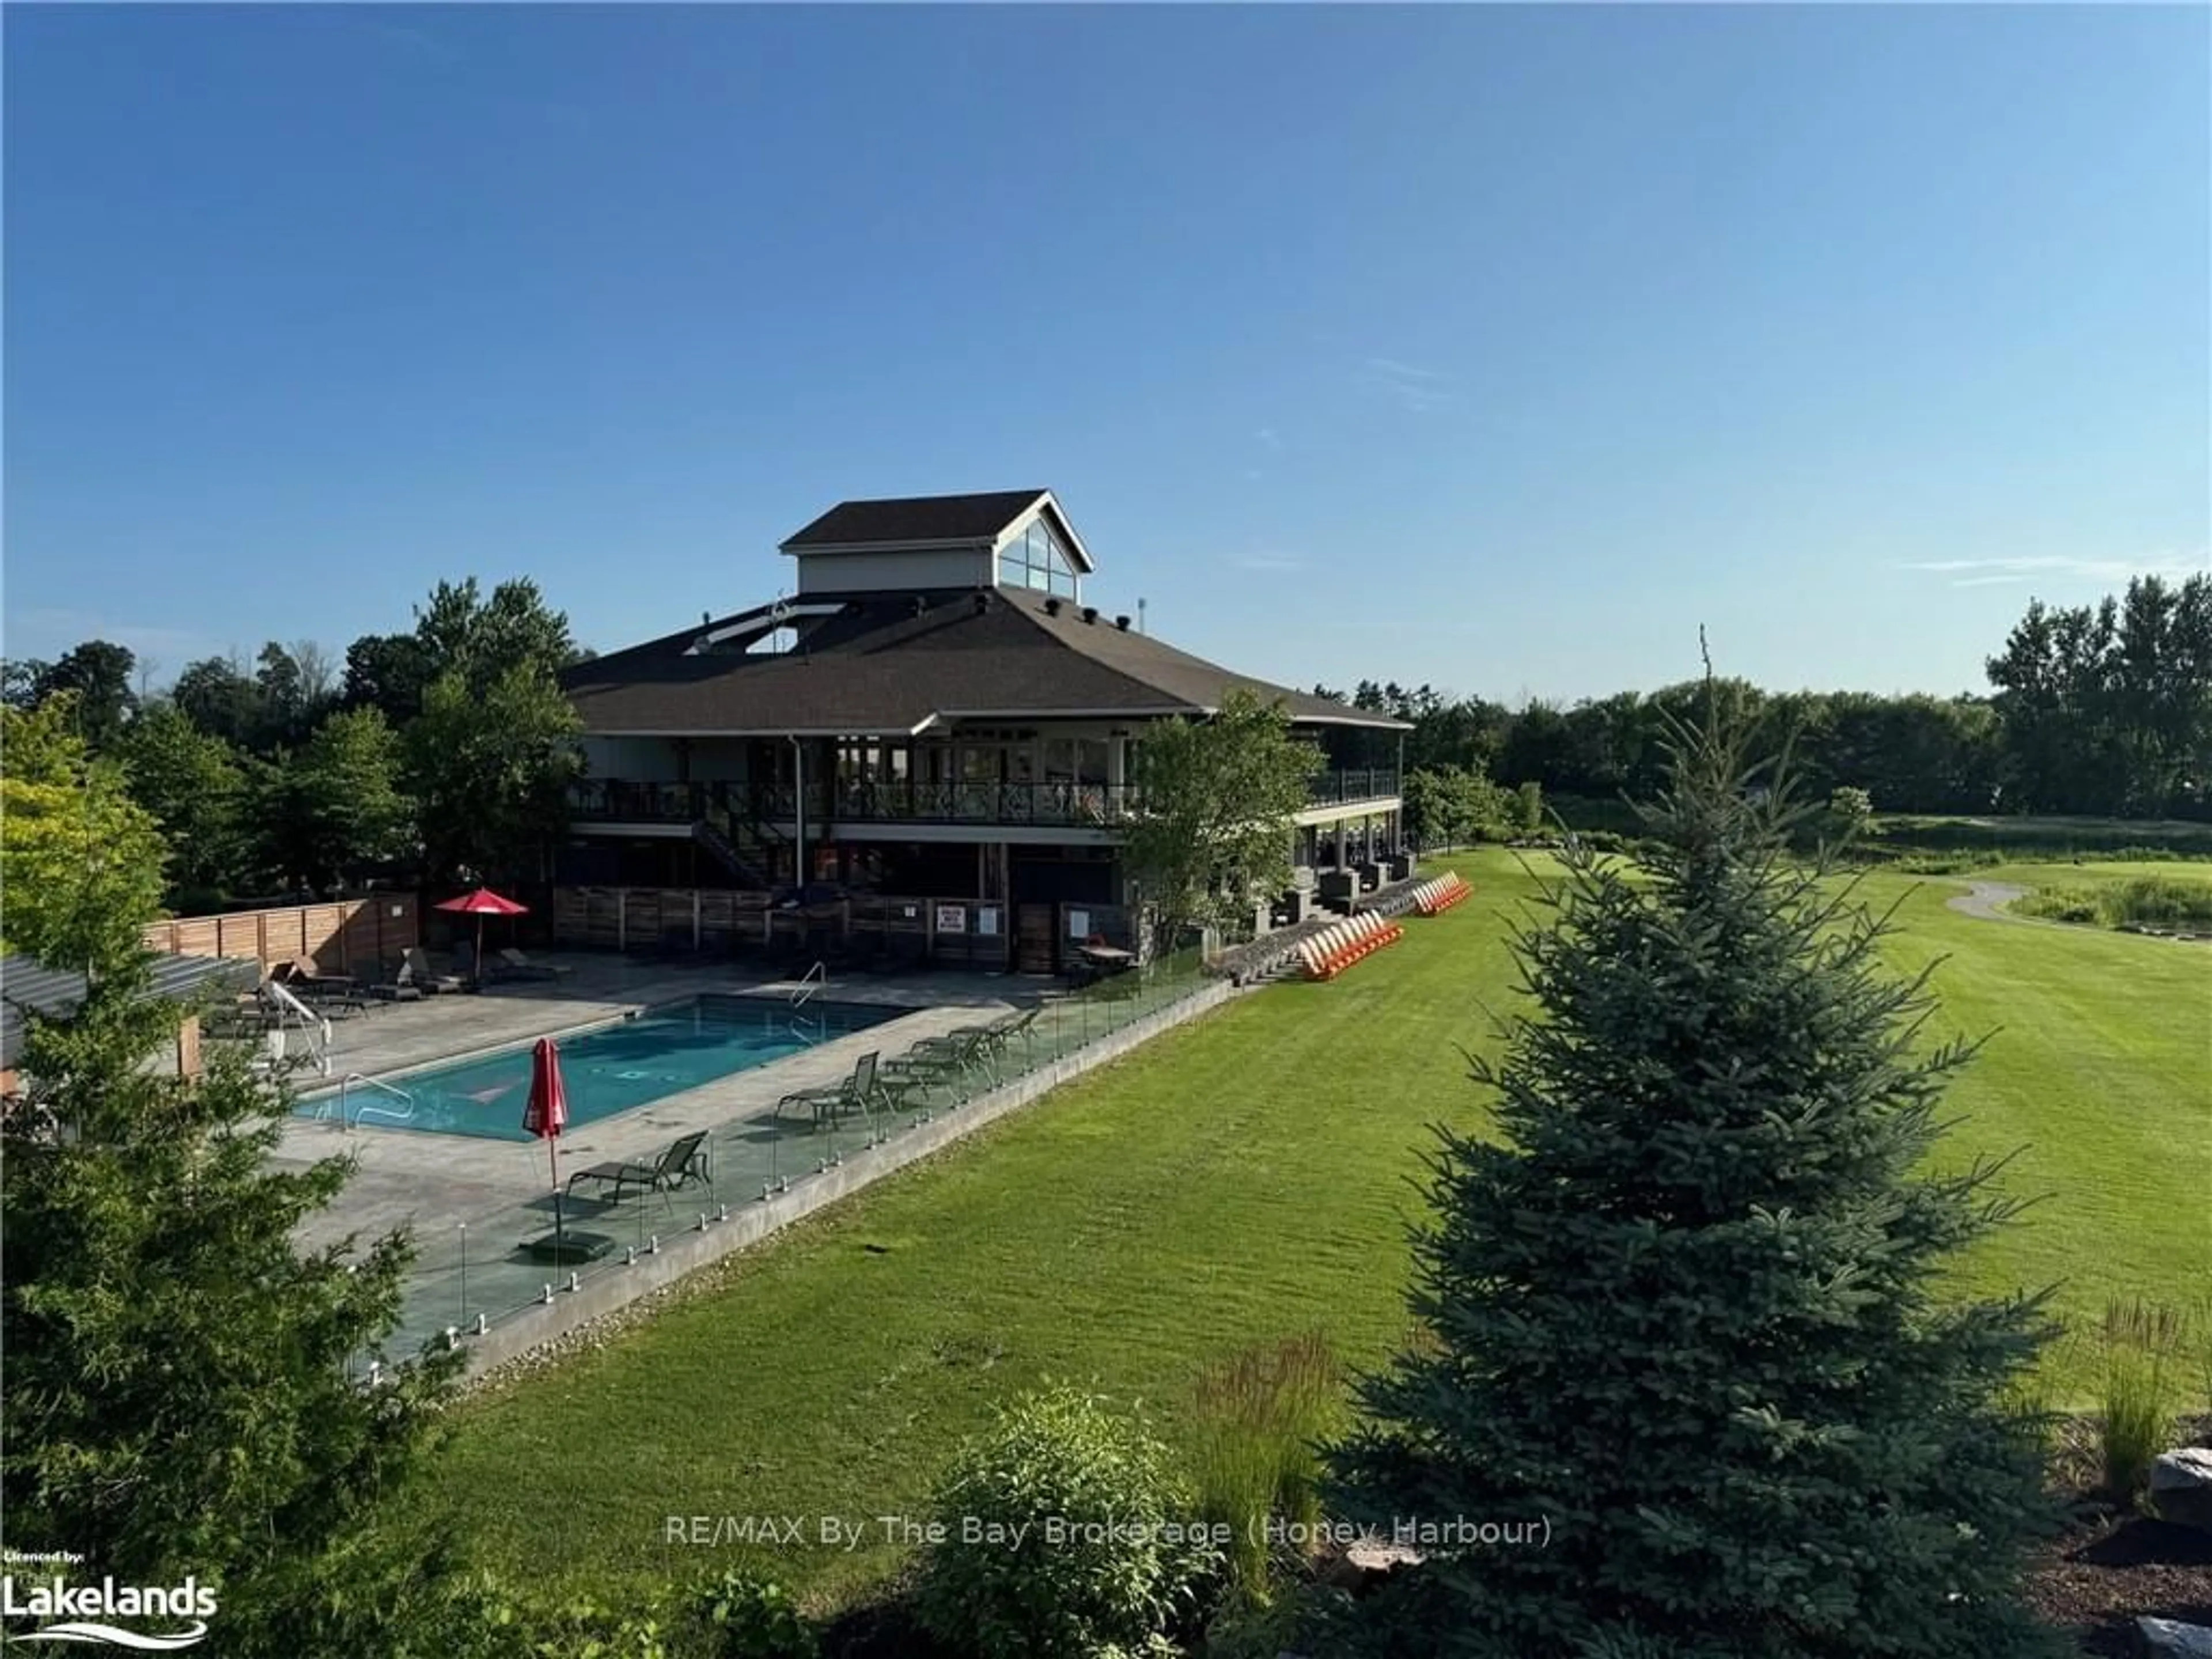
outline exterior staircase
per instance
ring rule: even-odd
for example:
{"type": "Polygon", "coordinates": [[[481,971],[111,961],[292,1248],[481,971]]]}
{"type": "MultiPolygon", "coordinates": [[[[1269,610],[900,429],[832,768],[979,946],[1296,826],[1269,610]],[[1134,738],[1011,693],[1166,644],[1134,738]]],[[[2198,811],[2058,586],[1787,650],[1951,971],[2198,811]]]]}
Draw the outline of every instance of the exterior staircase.
{"type": "Polygon", "coordinates": [[[769,891],[777,884],[757,858],[739,845],[739,837],[730,833],[738,827],[722,814],[729,830],[705,817],[694,820],[691,827],[694,840],[707,848],[744,889],[769,891]]]}

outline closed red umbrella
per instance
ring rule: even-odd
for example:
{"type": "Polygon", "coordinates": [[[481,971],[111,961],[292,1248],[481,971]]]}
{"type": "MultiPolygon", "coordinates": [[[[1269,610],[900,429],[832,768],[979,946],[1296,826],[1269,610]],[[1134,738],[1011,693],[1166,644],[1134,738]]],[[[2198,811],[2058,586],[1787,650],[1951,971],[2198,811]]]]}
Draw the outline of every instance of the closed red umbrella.
{"type": "Polygon", "coordinates": [[[540,1038],[533,1049],[532,1084],[523,1121],[526,1131],[547,1143],[556,1225],[556,1259],[565,1259],[560,1187],[555,1142],[566,1127],[568,1117],[556,1046],[550,1038],[540,1038]]]}
{"type": "Polygon", "coordinates": [[[528,906],[506,897],[487,888],[480,887],[467,894],[440,903],[434,907],[442,911],[475,915],[477,918],[474,977],[481,983],[483,975],[483,917],[491,915],[512,916],[528,913],[528,906]]]}

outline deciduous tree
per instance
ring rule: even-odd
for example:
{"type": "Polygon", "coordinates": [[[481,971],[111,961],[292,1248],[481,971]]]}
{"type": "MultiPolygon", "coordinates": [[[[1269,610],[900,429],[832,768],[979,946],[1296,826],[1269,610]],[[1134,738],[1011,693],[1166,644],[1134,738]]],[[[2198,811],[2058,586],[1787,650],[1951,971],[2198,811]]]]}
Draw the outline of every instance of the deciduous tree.
{"type": "Polygon", "coordinates": [[[30,714],[0,707],[0,894],[5,948],[62,968],[127,956],[143,945],[141,919],[156,915],[163,891],[165,849],[154,820],[129,795],[123,770],[112,761],[94,756],[82,733],[74,692],[51,695],[30,714]]]}
{"type": "Polygon", "coordinates": [[[283,756],[264,778],[262,790],[269,862],[286,876],[317,890],[328,890],[363,867],[402,857],[412,848],[416,829],[415,804],[403,790],[404,757],[402,742],[379,711],[372,708],[332,713],[299,750],[283,756]]]}
{"type": "Polygon", "coordinates": [[[539,875],[545,849],[562,835],[568,818],[568,786],[581,773],[577,714],[545,666],[532,660],[512,664],[481,686],[455,669],[430,684],[422,714],[407,732],[410,779],[418,805],[426,870],[435,882],[514,882],[539,875]]]}
{"type": "Polygon", "coordinates": [[[142,929],[156,915],[161,854],[150,823],[107,770],[40,731],[27,747],[63,757],[29,777],[7,776],[8,927],[51,964],[85,973],[89,991],[64,1018],[30,1018],[21,1066],[30,1109],[0,1120],[0,1200],[7,1214],[0,1324],[9,1383],[0,1401],[0,1494],[12,1543],[72,1549],[86,1558],[76,1581],[172,1586],[190,1574],[216,1594],[216,1645],[227,1655],[437,1651],[406,1632],[446,1568],[437,1540],[373,1526],[372,1507],[419,1458],[459,1356],[435,1355],[371,1389],[348,1369],[380,1352],[395,1323],[412,1249],[404,1233],[385,1237],[349,1261],[347,1246],[301,1254],[295,1229],[337,1195],[347,1173],[338,1158],[301,1170],[271,1164],[288,1102],[233,1060],[192,1080],[146,1061],[171,1042],[183,1009],[154,998],[142,929]],[[62,828],[65,850],[24,878],[17,836],[26,821],[62,828]],[[41,792],[35,817],[18,813],[21,791],[41,792]]]}
{"type": "Polygon", "coordinates": [[[75,716],[90,748],[96,752],[114,744],[138,703],[133,686],[134,655],[126,647],[96,639],[76,646],[46,669],[34,687],[35,700],[42,701],[62,691],[75,693],[75,716]]]}
{"type": "Polygon", "coordinates": [[[170,847],[169,899],[173,908],[190,912],[220,908],[223,899],[250,889],[250,851],[243,818],[246,800],[246,775],[229,744],[200,728],[172,702],[164,700],[143,710],[126,732],[118,750],[131,797],[155,819],[170,847]]]}
{"type": "Polygon", "coordinates": [[[202,731],[240,749],[250,749],[261,732],[261,690],[240,662],[224,657],[210,657],[190,663],[181,671],[170,692],[170,701],[202,731]]]}
{"type": "Polygon", "coordinates": [[[1213,717],[1201,720],[1169,720],[1149,727],[1137,753],[1138,812],[1121,828],[1126,860],[1144,902],[1153,908],[1155,943],[1170,948],[1186,928],[1248,920],[1256,904],[1287,889],[1292,878],[1291,846],[1295,815],[1306,805],[1307,781],[1321,763],[1316,750],[1291,735],[1287,714],[1243,690],[1230,692],[1213,717]]]}

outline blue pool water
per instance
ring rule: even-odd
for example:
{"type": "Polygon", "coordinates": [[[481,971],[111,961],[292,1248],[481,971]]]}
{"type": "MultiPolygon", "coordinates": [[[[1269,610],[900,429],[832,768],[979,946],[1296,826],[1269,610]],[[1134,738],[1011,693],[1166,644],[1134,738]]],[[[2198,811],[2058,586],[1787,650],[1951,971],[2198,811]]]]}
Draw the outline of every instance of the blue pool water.
{"type": "MultiPolygon", "coordinates": [[[[813,1002],[794,1008],[783,999],[703,998],[648,1012],[629,1020],[557,1042],[571,1128],[776,1060],[910,1012],[911,1009],[813,1002]]],[[[393,1077],[389,1084],[409,1099],[355,1083],[345,1103],[349,1115],[368,1125],[510,1140],[531,1139],[522,1125],[532,1078],[532,1047],[526,1046],[393,1077]]],[[[337,1097],[326,1093],[296,1108],[301,1115],[337,1114],[337,1097]]]]}

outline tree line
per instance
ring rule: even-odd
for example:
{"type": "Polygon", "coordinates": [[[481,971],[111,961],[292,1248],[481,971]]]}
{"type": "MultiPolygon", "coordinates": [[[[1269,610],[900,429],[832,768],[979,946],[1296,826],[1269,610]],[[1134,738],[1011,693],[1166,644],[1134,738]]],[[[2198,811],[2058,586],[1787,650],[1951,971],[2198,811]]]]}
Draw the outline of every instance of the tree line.
{"type": "MultiPolygon", "coordinates": [[[[1863,790],[1877,811],[1921,814],[2053,814],[2212,819],[2212,576],[2196,574],[2177,584],[2147,575],[2089,606],[2053,607],[2034,599],[1986,666],[1990,694],[1947,697],[1853,692],[1768,692],[1739,678],[1713,688],[1768,753],[1789,744],[1800,784],[1824,798],[1840,789],[1863,790]]],[[[1516,822],[1501,793],[1533,783],[1555,802],[1650,799],[1665,771],[1668,724],[1693,714],[1708,692],[1703,680],[1578,702],[1569,707],[1533,699],[1516,712],[1498,702],[1365,679],[1348,694],[1317,685],[1316,693],[1407,720],[1405,757],[1409,829],[1434,837],[1453,822],[1516,822]]]]}
{"type": "Polygon", "coordinates": [[[15,660],[0,670],[0,699],[9,709],[10,769],[39,723],[65,726],[158,826],[168,848],[164,899],[172,910],[195,912],[264,897],[330,894],[376,878],[441,884],[534,880],[567,815],[567,786],[580,768],[573,740],[580,725],[555,676],[589,655],[529,580],[502,581],[486,597],[473,579],[437,585],[406,631],[360,636],[338,658],[313,641],[266,644],[252,664],[213,656],[185,665],[166,693],[152,694],[135,654],[111,641],[87,641],[54,661],[15,660]]]}

